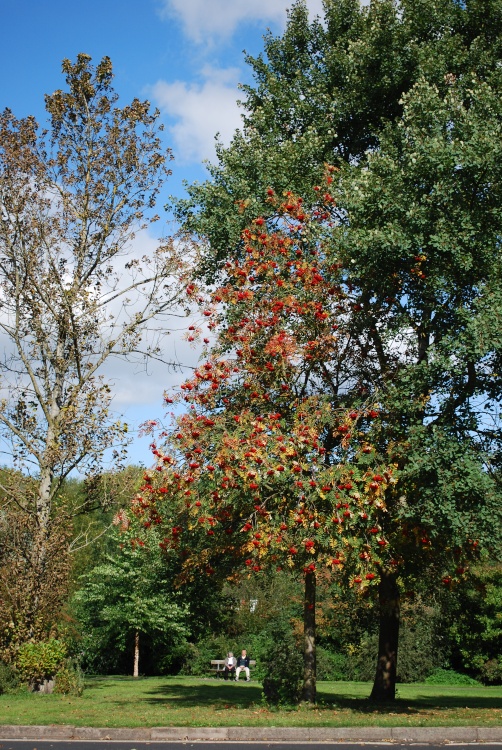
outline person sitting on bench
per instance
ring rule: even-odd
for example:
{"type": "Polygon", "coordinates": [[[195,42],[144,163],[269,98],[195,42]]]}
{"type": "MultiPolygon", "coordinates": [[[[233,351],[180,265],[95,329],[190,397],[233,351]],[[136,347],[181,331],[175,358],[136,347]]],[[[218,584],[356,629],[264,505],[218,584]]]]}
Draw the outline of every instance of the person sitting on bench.
{"type": "Polygon", "coordinates": [[[239,675],[242,670],[245,670],[246,676],[246,681],[250,681],[249,659],[247,656],[246,650],[242,650],[241,656],[237,658],[237,666],[235,674],[235,681],[239,681],[239,675]]]}
{"type": "Polygon", "coordinates": [[[237,661],[235,657],[233,656],[233,652],[229,652],[224,662],[224,680],[228,680],[229,673],[232,678],[235,674],[235,670],[237,661]]]}

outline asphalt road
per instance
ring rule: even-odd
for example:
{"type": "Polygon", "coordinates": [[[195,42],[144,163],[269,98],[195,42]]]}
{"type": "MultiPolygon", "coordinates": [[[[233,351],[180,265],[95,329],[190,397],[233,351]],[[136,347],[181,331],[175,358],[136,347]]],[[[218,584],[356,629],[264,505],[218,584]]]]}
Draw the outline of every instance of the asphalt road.
{"type": "MultiPolygon", "coordinates": [[[[308,742],[255,742],[251,741],[235,742],[216,742],[203,740],[196,742],[191,741],[163,742],[143,742],[103,740],[99,741],[77,740],[64,740],[60,741],[44,740],[0,740],[0,750],[103,750],[103,745],[112,745],[114,750],[179,750],[180,745],[190,748],[200,748],[201,744],[209,746],[208,750],[244,750],[249,747],[255,750],[265,750],[269,748],[276,750],[326,750],[327,745],[336,745],[336,750],[381,750],[382,746],[387,746],[399,748],[411,747],[405,743],[389,742],[370,743],[308,742]]],[[[502,743],[458,743],[450,742],[447,744],[457,748],[476,748],[476,750],[493,750],[502,743]]],[[[412,743],[413,750],[444,750],[446,743],[430,744],[424,744],[412,743]]]]}

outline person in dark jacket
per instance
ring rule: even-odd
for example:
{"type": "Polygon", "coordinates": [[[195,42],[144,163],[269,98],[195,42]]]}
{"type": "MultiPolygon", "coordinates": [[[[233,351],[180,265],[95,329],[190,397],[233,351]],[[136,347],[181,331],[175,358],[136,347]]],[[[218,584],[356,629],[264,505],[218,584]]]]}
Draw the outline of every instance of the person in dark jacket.
{"type": "Polygon", "coordinates": [[[242,649],[241,656],[237,658],[237,666],[235,674],[235,681],[239,680],[240,671],[244,670],[246,674],[246,681],[250,681],[249,659],[247,656],[247,651],[242,649]]]}

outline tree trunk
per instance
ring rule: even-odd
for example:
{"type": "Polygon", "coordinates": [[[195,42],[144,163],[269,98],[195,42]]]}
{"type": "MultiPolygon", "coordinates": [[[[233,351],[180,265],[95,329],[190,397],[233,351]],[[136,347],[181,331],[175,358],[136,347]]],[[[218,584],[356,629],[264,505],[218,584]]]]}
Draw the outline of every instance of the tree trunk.
{"type": "Polygon", "coordinates": [[[35,524],[30,563],[31,567],[31,573],[30,590],[26,593],[30,603],[25,616],[25,624],[30,637],[35,637],[34,627],[38,617],[42,590],[46,574],[47,550],[50,532],[52,500],[51,494],[53,474],[50,467],[43,467],[41,471],[35,509],[35,524]]]}
{"type": "Polygon", "coordinates": [[[54,364],[56,375],[46,413],[47,421],[47,427],[44,441],[45,445],[44,453],[39,462],[40,472],[35,512],[36,518],[36,525],[32,559],[33,590],[31,594],[31,612],[32,622],[28,625],[31,629],[36,621],[40,603],[40,595],[46,574],[46,566],[54,491],[54,485],[55,466],[58,460],[58,447],[60,435],[59,421],[61,412],[61,398],[65,373],[67,368],[64,354],[67,325],[59,337],[55,353],[54,364]]]}
{"type": "Polygon", "coordinates": [[[379,584],[379,615],[380,619],[379,632],[378,658],[375,679],[370,699],[376,701],[395,701],[395,693],[397,661],[400,613],[400,599],[396,576],[391,573],[382,571],[381,580],[379,584]]]}
{"type": "Polygon", "coordinates": [[[316,616],[315,612],[316,598],[316,576],[315,572],[308,571],[305,576],[304,624],[304,675],[303,700],[312,703],[316,703],[316,616]]]}
{"type": "Polygon", "coordinates": [[[133,677],[137,678],[139,675],[139,631],[135,631],[134,650],[134,660],[133,677]]]}

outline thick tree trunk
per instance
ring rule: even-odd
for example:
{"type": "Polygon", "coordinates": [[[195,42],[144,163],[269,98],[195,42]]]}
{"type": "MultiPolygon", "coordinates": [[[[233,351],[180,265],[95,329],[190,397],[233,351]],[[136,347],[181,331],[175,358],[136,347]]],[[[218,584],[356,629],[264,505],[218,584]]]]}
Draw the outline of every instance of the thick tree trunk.
{"type": "Polygon", "coordinates": [[[133,677],[137,678],[139,675],[139,631],[135,631],[134,650],[134,658],[133,677]]]}
{"type": "Polygon", "coordinates": [[[303,700],[313,703],[316,703],[316,614],[315,610],[316,602],[316,576],[315,572],[308,571],[305,576],[304,626],[304,675],[303,700]]]}
{"type": "Polygon", "coordinates": [[[370,698],[376,701],[394,701],[395,695],[400,613],[400,597],[396,578],[394,574],[383,571],[379,587],[379,610],[380,624],[377,668],[373,687],[370,698]]]}

